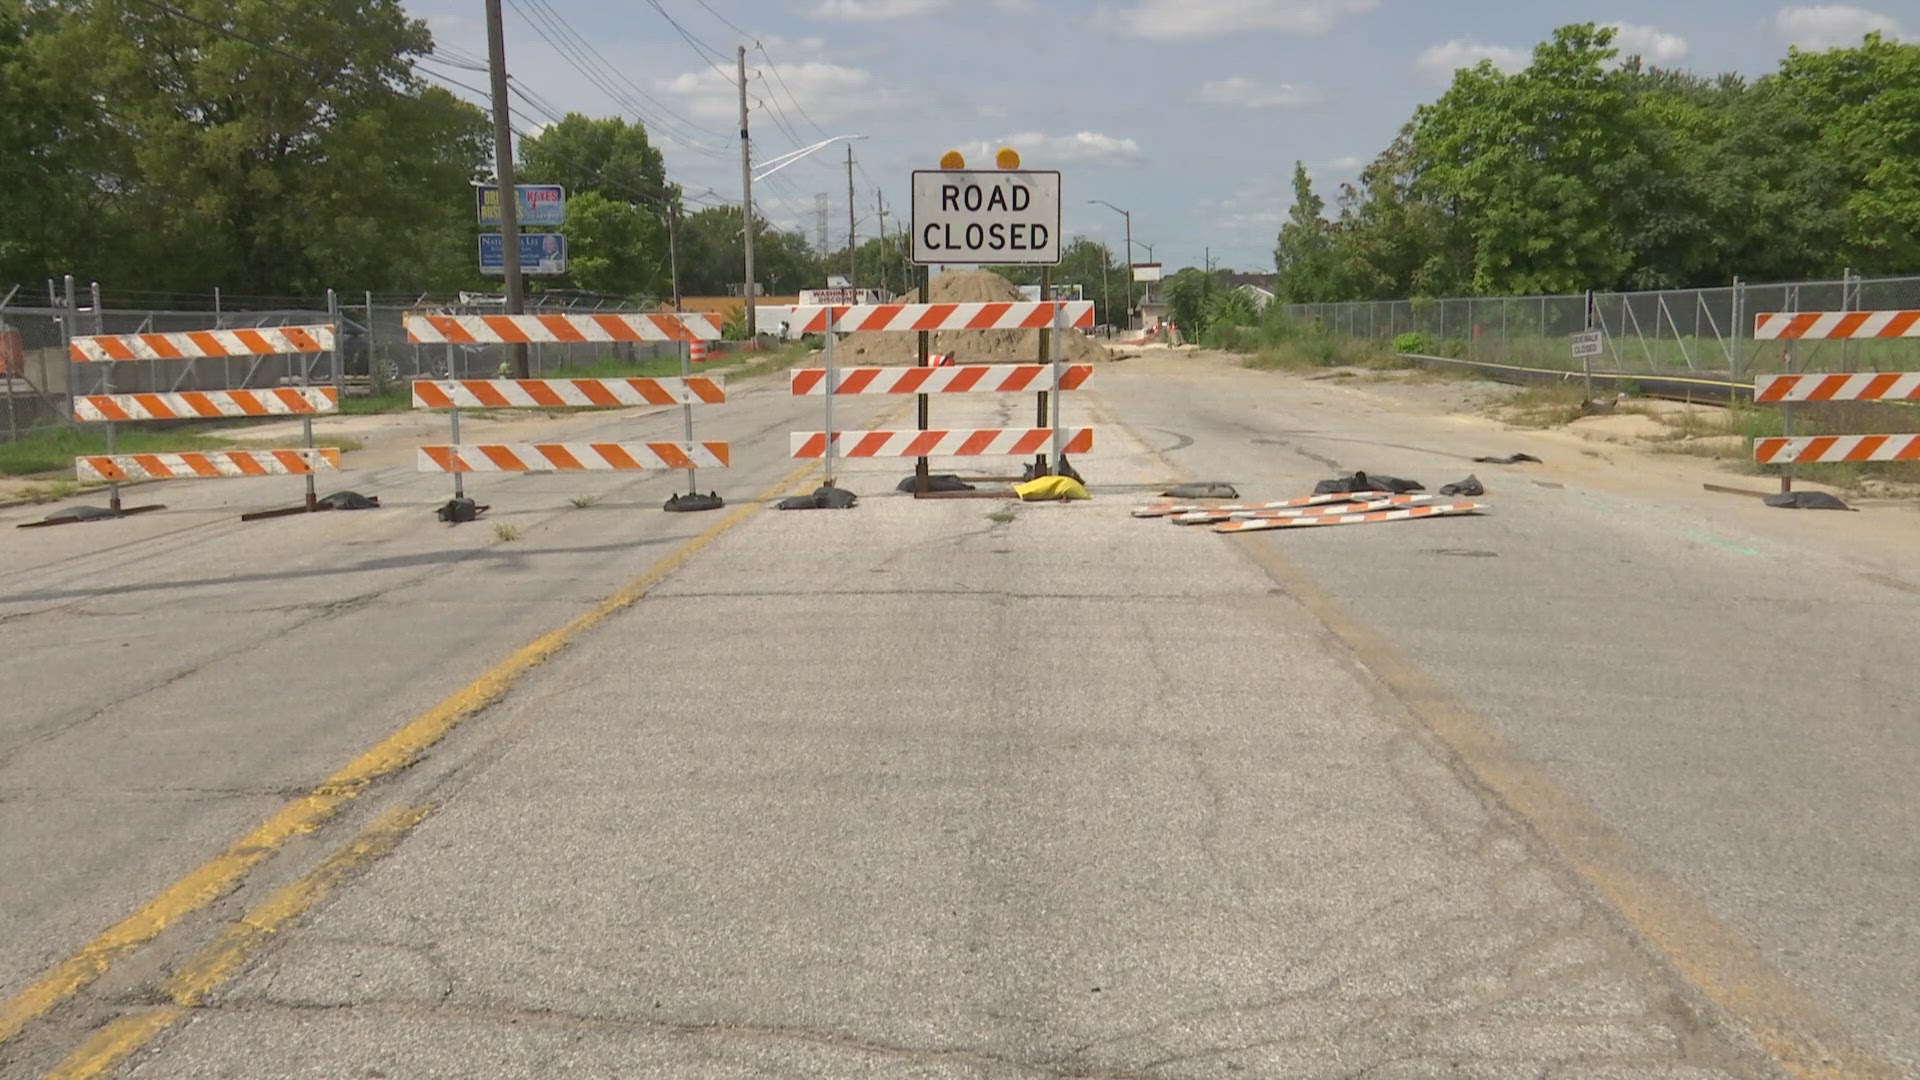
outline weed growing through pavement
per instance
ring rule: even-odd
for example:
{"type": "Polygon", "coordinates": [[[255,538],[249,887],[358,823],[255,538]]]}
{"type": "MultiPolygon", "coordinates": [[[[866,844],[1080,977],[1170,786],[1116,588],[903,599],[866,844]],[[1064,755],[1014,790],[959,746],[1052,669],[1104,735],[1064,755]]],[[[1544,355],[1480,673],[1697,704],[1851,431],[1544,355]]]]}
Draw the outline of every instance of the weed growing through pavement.
{"type": "Polygon", "coordinates": [[[594,495],[582,495],[572,497],[568,500],[571,505],[577,509],[584,509],[592,506],[600,501],[600,496],[594,495]]]}
{"type": "Polygon", "coordinates": [[[520,538],[523,532],[517,527],[507,523],[497,523],[494,528],[494,533],[497,539],[502,542],[511,542],[520,538]]]}
{"type": "Polygon", "coordinates": [[[1015,520],[1016,515],[1012,511],[996,511],[987,515],[988,519],[997,524],[1008,524],[1015,520]]]}

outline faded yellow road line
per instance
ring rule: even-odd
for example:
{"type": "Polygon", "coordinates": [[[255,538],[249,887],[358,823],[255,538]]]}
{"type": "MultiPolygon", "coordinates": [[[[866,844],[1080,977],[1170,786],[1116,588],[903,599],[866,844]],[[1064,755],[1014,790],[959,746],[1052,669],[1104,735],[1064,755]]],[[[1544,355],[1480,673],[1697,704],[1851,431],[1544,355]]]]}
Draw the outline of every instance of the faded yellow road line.
{"type": "MultiPolygon", "coordinates": [[[[1897,1068],[1858,1046],[1842,1025],[1659,867],[1585,805],[1560,789],[1544,771],[1491,729],[1486,721],[1438,684],[1384,636],[1366,627],[1304,570],[1287,559],[1271,536],[1239,535],[1230,540],[1318,621],[1498,798],[1555,849],[1688,983],[1744,1029],[1766,1055],[1797,1080],[1898,1080],[1897,1068]]],[[[1127,424],[1094,405],[1103,422],[1120,428],[1178,477],[1191,480],[1191,474],[1158,451],[1127,424]]]]}
{"type": "Polygon", "coordinates": [[[49,1080],[87,1080],[104,1075],[189,1012],[265,946],[277,931],[310,909],[350,875],[393,850],[406,835],[432,812],[433,806],[404,806],[386,813],[306,875],[280,889],[241,918],[175,973],[165,987],[172,1005],[129,1014],[105,1026],[47,1074],[49,1080]]]}
{"type": "Polygon", "coordinates": [[[752,515],[768,499],[784,491],[817,465],[807,462],[794,468],[773,485],[651,566],[646,572],[584,614],[528,643],[465,687],[413,719],[303,795],[292,800],[249,833],[172,884],[153,899],[0,1005],[0,1043],[12,1038],[52,1008],[99,978],[119,959],[151,941],[173,924],[234,888],[255,867],[293,837],[314,830],[379,779],[406,767],[460,724],[500,698],[516,680],[563,649],[582,634],[638,600],[685,561],[752,515]]]}

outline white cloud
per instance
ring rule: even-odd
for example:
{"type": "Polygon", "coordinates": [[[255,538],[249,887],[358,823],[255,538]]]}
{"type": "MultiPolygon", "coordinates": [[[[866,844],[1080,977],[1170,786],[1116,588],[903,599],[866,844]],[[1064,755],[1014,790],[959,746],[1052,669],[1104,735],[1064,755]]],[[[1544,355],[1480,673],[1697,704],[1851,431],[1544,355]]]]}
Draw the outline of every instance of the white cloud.
{"type": "Polygon", "coordinates": [[[814,18],[851,21],[885,21],[922,15],[947,6],[948,0],[823,0],[808,12],[814,18]]]}
{"type": "Polygon", "coordinates": [[[1196,93],[1196,100],[1208,104],[1251,109],[1274,108],[1298,108],[1319,104],[1326,98],[1317,91],[1288,84],[1266,87],[1246,77],[1232,77],[1204,84],[1196,93]]]}
{"type": "MultiPolygon", "coordinates": [[[[762,66],[779,92],[768,97],[768,82],[754,81],[749,90],[755,96],[788,108],[788,92],[806,113],[817,120],[892,110],[916,103],[913,94],[881,83],[867,70],[821,60],[762,66]]],[[[695,118],[722,120],[737,117],[738,91],[736,82],[710,67],[656,82],[658,88],[682,97],[695,118]]]]}
{"type": "Polygon", "coordinates": [[[1690,50],[1690,44],[1684,37],[1649,27],[1624,23],[1610,23],[1615,32],[1614,44],[1622,56],[1637,56],[1656,63],[1672,63],[1685,57],[1690,50]]]}
{"type": "Polygon", "coordinates": [[[1473,67],[1483,60],[1490,60],[1496,68],[1507,73],[1517,72],[1527,67],[1531,60],[1530,50],[1505,46],[1483,44],[1469,40],[1457,39],[1425,49],[1416,60],[1416,65],[1429,73],[1443,77],[1450,77],[1457,69],[1473,67]]]}
{"type": "Polygon", "coordinates": [[[1867,33],[1876,32],[1898,40],[1904,36],[1901,24],[1892,17],[1859,7],[1835,4],[1781,8],[1775,16],[1775,28],[1781,38],[1794,45],[1817,50],[1858,46],[1867,33]]]}
{"type": "Polygon", "coordinates": [[[1331,160],[1320,166],[1310,167],[1309,171],[1316,173],[1323,171],[1338,173],[1356,171],[1366,164],[1364,159],[1354,156],[1342,156],[1331,160]]]}
{"type": "Polygon", "coordinates": [[[1342,17],[1367,12],[1378,6],[1379,0],[1137,0],[1134,6],[1120,12],[1122,26],[1134,36],[1163,41],[1197,41],[1260,30],[1275,30],[1305,34],[1324,34],[1342,17]]]}
{"type": "Polygon", "coordinates": [[[1027,168],[1050,169],[1062,164],[1086,164],[1131,165],[1143,161],[1145,156],[1136,140],[1087,131],[1067,135],[1053,136],[1030,131],[976,144],[965,155],[970,159],[989,160],[1000,147],[1010,146],[1019,151],[1027,168]]]}

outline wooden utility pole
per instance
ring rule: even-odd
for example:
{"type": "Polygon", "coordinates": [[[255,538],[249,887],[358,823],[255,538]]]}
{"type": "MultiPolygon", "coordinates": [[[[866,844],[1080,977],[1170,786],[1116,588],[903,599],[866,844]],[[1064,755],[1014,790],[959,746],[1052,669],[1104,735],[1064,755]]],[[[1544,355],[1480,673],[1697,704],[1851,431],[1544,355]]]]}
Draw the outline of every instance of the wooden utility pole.
{"type": "MultiPolygon", "coordinates": [[[[510,315],[524,314],[524,284],[520,259],[518,212],[510,121],[508,81],[504,57],[503,25],[501,0],[485,0],[497,184],[499,192],[506,302],[504,311],[510,315]]],[[[513,373],[518,378],[529,378],[528,353],[524,342],[509,345],[513,373]]]]}
{"type": "Polygon", "coordinates": [[[739,115],[743,193],[743,225],[745,326],[750,349],[757,341],[757,317],[755,289],[754,242],[754,218],[752,194],[752,178],[745,64],[746,47],[738,47],[739,115]]]}
{"type": "Polygon", "coordinates": [[[880,285],[882,289],[890,289],[890,262],[891,254],[888,244],[888,232],[886,222],[888,214],[884,200],[884,192],[876,188],[876,204],[881,242],[881,276],[880,285]]]}
{"type": "Polygon", "coordinates": [[[857,287],[857,254],[855,189],[854,182],[854,158],[852,146],[848,144],[847,151],[848,201],[849,211],[849,287],[857,287]]]}

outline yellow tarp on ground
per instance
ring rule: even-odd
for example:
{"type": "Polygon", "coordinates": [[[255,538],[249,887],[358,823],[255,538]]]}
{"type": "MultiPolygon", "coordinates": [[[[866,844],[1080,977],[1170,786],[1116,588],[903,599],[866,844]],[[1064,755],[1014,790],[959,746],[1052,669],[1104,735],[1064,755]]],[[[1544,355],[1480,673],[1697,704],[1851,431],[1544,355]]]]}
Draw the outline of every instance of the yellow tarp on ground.
{"type": "Polygon", "coordinates": [[[1017,496],[1024,501],[1083,500],[1091,498],[1081,483],[1069,477],[1057,476],[1044,476],[1018,485],[1014,489],[1017,496]]]}

